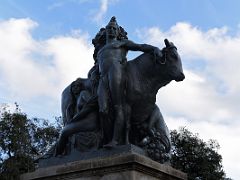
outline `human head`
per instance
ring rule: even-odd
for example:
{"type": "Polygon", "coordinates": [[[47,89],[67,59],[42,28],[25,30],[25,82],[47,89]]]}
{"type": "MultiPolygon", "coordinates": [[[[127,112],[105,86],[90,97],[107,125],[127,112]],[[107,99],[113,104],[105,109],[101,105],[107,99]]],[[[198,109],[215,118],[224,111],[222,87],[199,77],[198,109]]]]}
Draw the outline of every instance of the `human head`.
{"type": "Polygon", "coordinates": [[[117,23],[116,18],[117,17],[113,16],[106,27],[106,37],[108,38],[115,39],[113,38],[117,39],[119,35],[120,31],[120,29],[117,23]]]}
{"type": "Polygon", "coordinates": [[[81,91],[85,89],[84,84],[84,79],[80,78],[77,78],[71,85],[71,90],[74,96],[77,97],[81,91]]]}
{"type": "Polygon", "coordinates": [[[120,33],[119,34],[118,38],[119,40],[128,39],[127,34],[127,33],[124,29],[123,27],[119,26],[120,33]]]}

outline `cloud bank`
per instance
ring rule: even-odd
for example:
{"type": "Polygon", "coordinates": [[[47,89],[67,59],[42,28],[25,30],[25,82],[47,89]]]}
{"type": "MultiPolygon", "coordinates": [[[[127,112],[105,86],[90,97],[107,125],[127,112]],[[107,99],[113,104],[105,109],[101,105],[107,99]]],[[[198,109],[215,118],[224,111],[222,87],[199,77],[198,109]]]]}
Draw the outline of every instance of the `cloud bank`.
{"type": "Polygon", "coordinates": [[[39,96],[46,96],[50,98],[58,98],[64,86],[79,77],[86,77],[87,72],[93,64],[92,56],[93,50],[89,42],[88,36],[86,34],[76,33],[70,33],[70,35],[53,37],[49,39],[41,41],[37,40],[32,37],[32,30],[38,26],[37,23],[29,19],[12,19],[0,22],[0,40],[1,38],[0,46],[1,50],[0,57],[0,86],[3,91],[5,88],[9,95],[28,99],[39,96]]]}
{"type": "Polygon", "coordinates": [[[173,82],[169,85],[159,91],[157,102],[166,118],[167,123],[171,129],[181,126],[185,126],[194,132],[200,133],[200,136],[206,140],[212,138],[218,140],[221,147],[220,152],[223,156],[223,161],[224,169],[226,169],[227,173],[232,174],[236,177],[240,177],[239,171],[235,170],[239,167],[240,157],[237,151],[240,147],[238,143],[240,135],[240,115],[239,108],[240,96],[238,92],[240,91],[240,84],[238,78],[240,75],[239,66],[240,68],[240,53],[239,49],[240,43],[240,34],[230,36],[227,27],[209,29],[208,31],[203,31],[196,27],[191,26],[189,23],[181,22],[171,27],[168,31],[164,32],[158,27],[143,29],[137,31],[142,40],[163,48],[163,39],[167,38],[175,43],[181,56],[185,72],[186,78],[183,82],[179,83],[173,82]]]}

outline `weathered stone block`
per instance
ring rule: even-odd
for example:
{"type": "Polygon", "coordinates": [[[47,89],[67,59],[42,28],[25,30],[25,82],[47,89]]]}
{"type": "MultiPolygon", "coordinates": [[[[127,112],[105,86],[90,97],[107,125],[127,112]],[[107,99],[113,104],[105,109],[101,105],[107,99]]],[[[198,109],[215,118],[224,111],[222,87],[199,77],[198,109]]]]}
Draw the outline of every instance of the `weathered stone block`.
{"type": "Polygon", "coordinates": [[[87,180],[158,180],[186,180],[188,175],[167,165],[160,164],[142,155],[129,152],[131,153],[117,154],[106,157],[98,157],[91,159],[77,161],[73,162],[69,162],[64,164],[42,168],[37,169],[35,172],[23,174],[21,177],[21,180],[53,180],[58,179],[87,180]]]}

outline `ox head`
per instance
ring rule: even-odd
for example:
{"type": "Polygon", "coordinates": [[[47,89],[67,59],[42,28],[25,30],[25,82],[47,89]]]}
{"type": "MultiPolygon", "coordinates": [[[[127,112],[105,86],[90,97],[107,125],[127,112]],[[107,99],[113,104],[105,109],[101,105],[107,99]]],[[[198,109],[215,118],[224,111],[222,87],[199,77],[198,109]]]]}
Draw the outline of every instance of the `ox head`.
{"type": "Polygon", "coordinates": [[[177,49],[172,42],[169,42],[166,38],[164,41],[166,46],[162,50],[162,56],[160,60],[159,58],[159,62],[162,64],[165,71],[165,75],[168,80],[183,81],[185,77],[185,76],[183,72],[181,59],[177,52],[177,49]]]}

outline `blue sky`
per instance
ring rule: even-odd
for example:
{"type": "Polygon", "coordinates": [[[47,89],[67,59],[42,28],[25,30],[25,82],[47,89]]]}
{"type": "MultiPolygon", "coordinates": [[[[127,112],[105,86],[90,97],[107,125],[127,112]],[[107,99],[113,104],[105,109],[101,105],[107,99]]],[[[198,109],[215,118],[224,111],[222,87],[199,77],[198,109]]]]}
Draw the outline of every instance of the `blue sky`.
{"type": "Polygon", "coordinates": [[[134,32],[135,28],[140,27],[158,26],[165,30],[169,28],[178,21],[183,21],[188,22],[205,30],[209,28],[227,26],[232,27],[233,29],[237,27],[239,23],[239,10],[240,2],[236,0],[227,1],[221,0],[203,0],[199,1],[179,0],[172,0],[168,1],[158,0],[153,0],[148,3],[141,0],[134,0],[132,3],[127,0],[116,0],[108,1],[108,8],[106,13],[102,16],[100,21],[96,23],[93,19],[101,7],[101,1],[87,0],[45,0],[32,2],[25,0],[13,1],[15,0],[6,0],[1,2],[0,13],[1,11],[1,19],[16,18],[24,18],[28,17],[39,23],[40,26],[34,32],[35,38],[44,38],[59,34],[67,33],[73,29],[81,29],[90,32],[91,36],[95,34],[100,25],[104,25],[109,19],[113,15],[117,16],[122,25],[128,29],[129,33],[134,32]]]}
{"type": "MultiPolygon", "coordinates": [[[[50,119],[60,115],[60,98],[62,90],[70,83],[78,77],[86,77],[88,71],[93,64],[91,40],[101,27],[105,26],[112,16],[116,16],[119,24],[124,27],[128,34],[129,39],[139,43],[148,43],[163,48],[163,39],[167,38],[175,43],[182,58],[186,79],[180,83],[173,82],[165,88],[160,89],[157,98],[157,102],[170,129],[178,128],[180,126],[185,126],[194,132],[199,133],[201,138],[207,140],[211,138],[218,140],[221,147],[219,151],[223,157],[223,165],[228,177],[236,179],[240,176],[240,157],[238,151],[240,138],[240,114],[239,110],[240,104],[240,84],[237,78],[240,77],[240,50],[240,15],[239,11],[240,1],[236,0],[171,0],[167,1],[159,0],[146,1],[140,0],[48,0],[35,1],[23,0],[5,0],[0,2],[0,104],[6,103],[11,106],[16,100],[22,109],[31,117],[40,117],[50,119]]],[[[130,53],[129,59],[137,55],[130,53]]]]}

